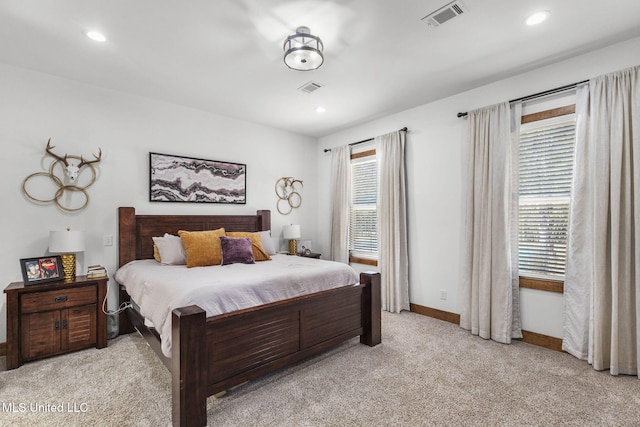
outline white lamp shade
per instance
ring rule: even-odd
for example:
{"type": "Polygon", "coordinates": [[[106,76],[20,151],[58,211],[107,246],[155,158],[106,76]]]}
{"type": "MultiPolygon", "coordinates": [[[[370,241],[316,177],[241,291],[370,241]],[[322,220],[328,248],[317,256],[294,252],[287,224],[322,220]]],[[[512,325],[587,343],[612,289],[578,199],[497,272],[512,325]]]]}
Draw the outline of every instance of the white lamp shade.
{"type": "Polygon", "coordinates": [[[49,246],[49,251],[53,253],[73,253],[85,251],[84,234],[82,231],[63,230],[61,231],[50,231],[49,246]]]}
{"type": "Polygon", "coordinates": [[[288,225],[283,227],[283,235],[284,239],[296,239],[300,238],[301,234],[300,229],[300,225],[288,225]]]}

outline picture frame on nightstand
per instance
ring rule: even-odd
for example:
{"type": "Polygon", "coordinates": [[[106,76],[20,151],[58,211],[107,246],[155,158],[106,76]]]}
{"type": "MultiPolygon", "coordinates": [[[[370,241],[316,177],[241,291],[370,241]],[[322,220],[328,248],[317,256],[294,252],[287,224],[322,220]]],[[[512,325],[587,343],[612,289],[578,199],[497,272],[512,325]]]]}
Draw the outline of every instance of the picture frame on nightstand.
{"type": "Polygon", "coordinates": [[[47,257],[24,258],[19,260],[24,284],[27,285],[39,284],[48,282],[59,281],[63,279],[62,265],[60,256],[45,256],[47,257]]]}
{"type": "Polygon", "coordinates": [[[312,251],[311,246],[311,240],[298,240],[297,247],[297,254],[300,255],[304,254],[306,252],[310,252],[312,251]]]}

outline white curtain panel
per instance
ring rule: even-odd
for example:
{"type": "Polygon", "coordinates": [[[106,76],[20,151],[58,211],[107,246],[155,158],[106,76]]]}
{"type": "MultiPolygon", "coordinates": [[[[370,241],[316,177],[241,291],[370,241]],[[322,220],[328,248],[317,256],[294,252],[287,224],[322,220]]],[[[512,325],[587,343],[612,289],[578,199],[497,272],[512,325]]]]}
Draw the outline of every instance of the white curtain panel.
{"type": "Polygon", "coordinates": [[[590,152],[592,144],[587,143],[589,136],[588,128],[589,122],[589,84],[577,86],[576,99],[576,134],[573,176],[570,205],[570,210],[564,290],[564,327],[562,349],[575,357],[586,360],[588,356],[589,326],[591,303],[591,290],[593,283],[593,264],[595,244],[593,230],[593,206],[595,205],[592,191],[595,165],[591,163],[594,159],[590,152]]]}
{"type": "Polygon", "coordinates": [[[349,250],[348,246],[351,196],[351,178],[350,147],[346,145],[331,149],[332,156],[331,175],[331,225],[330,248],[330,259],[349,264],[349,250]]]}
{"type": "Polygon", "coordinates": [[[517,228],[517,150],[521,105],[516,103],[512,109],[507,102],[496,105],[469,112],[468,117],[468,128],[466,196],[464,224],[463,267],[460,286],[460,326],[485,339],[490,339],[503,343],[510,343],[512,338],[521,338],[517,264],[517,228]]]}
{"type": "Polygon", "coordinates": [[[378,217],[377,221],[379,234],[378,265],[381,276],[382,298],[382,309],[391,312],[398,312],[409,309],[408,264],[408,255],[406,209],[405,160],[405,132],[397,131],[375,138],[376,150],[376,159],[378,167],[378,188],[377,207],[378,217]]]}
{"type": "Polygon", "coordinates": [[[522,102],[518,101],[510,104],[510,160],[511,181],[509,213],[509,226],[510,236],[509,240],[510,252],[511,307],[511,338],[522,338],[520,302],[520,286],[518,244],[519,238],[518,234],[519,230],[519,152],[520,130],[522,118],[522,102]]]}
{"type": "Polygon", "coordinates": [[[575,170],[582,172],[575,176],[571,221],[577,221],[570,228],[570,243],[567,263],[570,274],[565,282],[565,294],[567,309],[564,340],[568,351],[578,357],[585,358],[598,370],[609,369],[611,374],[639,375],[640,353],[640,92],[640,67],[635,67],[589,80],[589,92],[579,91],[576,107],[588,120],[578,128],[575,170]],[[569,304],[583,305],[569,308],[569,304]]]}

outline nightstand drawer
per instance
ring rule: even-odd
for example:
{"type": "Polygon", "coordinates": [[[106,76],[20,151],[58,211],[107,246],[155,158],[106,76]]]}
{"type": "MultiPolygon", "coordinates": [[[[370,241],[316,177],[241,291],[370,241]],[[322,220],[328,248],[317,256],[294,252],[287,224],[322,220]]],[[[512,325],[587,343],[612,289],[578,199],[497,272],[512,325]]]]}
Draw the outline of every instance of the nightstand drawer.
{"type": "Polygon", "coordinates": [[[23,294],[20,300],[21,313],[27,313],[52,310],[94,303],[97,301],[97,293],[96,286],[91,285],[77,288],[55,290],[30,294],[23,294]]]}

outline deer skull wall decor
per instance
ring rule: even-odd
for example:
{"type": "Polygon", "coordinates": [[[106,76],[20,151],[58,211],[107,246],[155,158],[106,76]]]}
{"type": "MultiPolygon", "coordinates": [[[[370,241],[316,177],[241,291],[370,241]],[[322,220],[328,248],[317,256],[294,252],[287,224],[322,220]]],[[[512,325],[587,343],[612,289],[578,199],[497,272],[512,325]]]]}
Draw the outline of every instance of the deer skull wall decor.
{"type": "Polygon", "coordinates": [[[101,162],[102,152],[99,147],[98,155],[94,155],[94,160],[85,160],[82,155],[80,156],[66,154],[62,156],[55,154],[52,150],[56,147],[51,145],[51,138],[49,138],[45,150],[46,154],[50,155],[55,159],[51,164],[48,172],[37,172],[27,176],[23,182],[22,187],[23,192],[27,198],[34,202],[43,204],[50,203],[55,203],[62,211],[73,212],[78,211],[86,207],[89,201],[89,196],[86,190],[89,187],[95,182],[97,176],[94,164],[101,162]],[[56,187],[53,197],[46,199],[34,196],[27,188],[28,182],[32,181],[37,177],[45,177],[49,178],[48,182],[56,187]],[[78,183],[80,174],[83,168],[88,168],[91,172],[91,177],[88,183],[81,185],[78,183]],[[62,165],[64,175],[62,179],[56,175],[56,165],[62,165]],[[81,197],[79,202],[76,201],[81,197]]]}
{"type": "Polygon", "coordinates": [[[69,157],[66,153],[64,157],[61,157],[52,152],[52,149],[56,146],[51,146],[50,142],[51,138],[50,137],[47,143],[46,152],[58,160],[64,163],[65,167],[66,174],[69,180],[74,181],[77,179],[80,169],[84,166],[91,163],[96,163],[100,162],[102,154],[100,147],[99,149],[99,153],[96,157],[95,153],[94,155],[95,160],[87,161],[83,159],[82,154],[80,157],[80,163],[74,164],[69,162],[69,157]]]}

